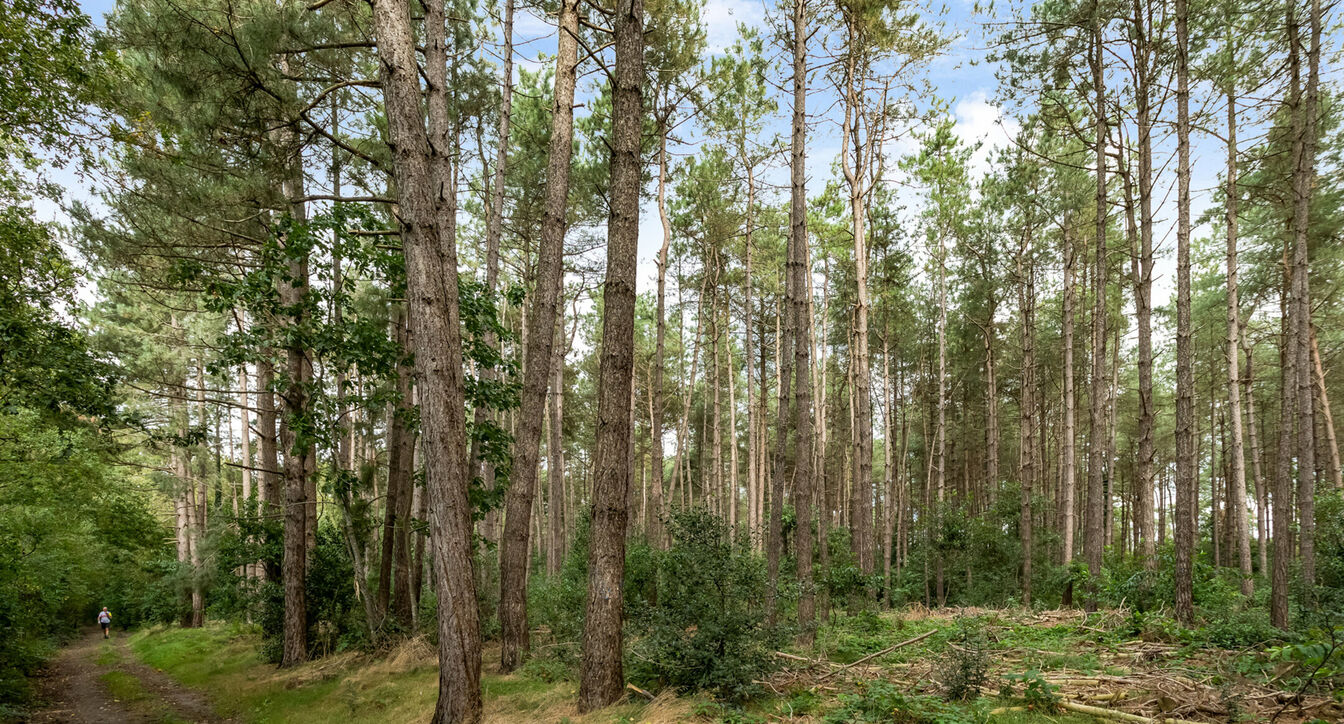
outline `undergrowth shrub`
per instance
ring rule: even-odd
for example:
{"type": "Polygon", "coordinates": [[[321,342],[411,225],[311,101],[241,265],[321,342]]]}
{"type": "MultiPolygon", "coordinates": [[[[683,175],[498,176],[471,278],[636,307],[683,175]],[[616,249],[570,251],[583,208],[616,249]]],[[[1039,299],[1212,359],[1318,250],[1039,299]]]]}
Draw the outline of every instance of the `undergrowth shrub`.
{"type": "Polygon", "coordinates": [[[941,682],[946,699],[956,701],[969,701],[979,697],[981,687],[987,683],[990,664],[989,643],[981,622],[968,616],[956,619],[954,632],[948,642],[948,648],[941,674],[941,682]]]}
{"type": "Polygon", "coordinates": [[[669,686],[681,691],[707,691],[724,701],[739,701],[757,692],[758,686],[752,683],[773,669],[773,637],[767,626],[764,604],[765,570],[759,557],[732,543],[731,532],[722,521],[702,509],[675,513],[668,525],[673,545],[658,558],[657,603],[629,618],[638,621],[627,660],[630,679],[650,687],[669,686]]]}
{"type": "Polygon", "coordinates": [[[1057,687],[1049,683],[1038,670],[1033,669],[1019,674],[1006,674],[1004,683],[1000,687],[1000,696],[1007,699],[1019,698],[1029,711],[1034,711],[1046,714],[1053,713],[1060,710],[1060,700],[1056,692],[1057,687]],[[1015,684],[1021,684],[1020,698],[1015,692],[1015,684]]]}
{"type": "Polygon", "coordinates": [[[868,654],[890,645],[892,633],[895,627],[891,622],[883,619],[870,609],[863,609],[853,615],[835,617],[832,622],[818,631],[817,640],[819,646],[831,660],[843,663],[850,663],[868,654]]]}
{"type": "Polygon", "coordinates": [[[588,542],[590,538],[590,520],[585,512],[577,521],[574,540],[565,557],[558,574],[549,576],[535,575],[529,577],[528,606],[529,625],[545,633],[535,638],[530,661],[541,659],[550,660],[558,666],[571,669],[565,677],[571,676],[578,664],[586,599],[588,542]]]}
{"type": "Polygon", "coordinates": [[[970,724],[981,720],[974,711],[968,712],[956,706],[932,697],[905,694],[894,684],[879,680],[860,684],[857,693],[839,695],[840,707],[828,713],[822,721],[826,724],[970,724]]]}

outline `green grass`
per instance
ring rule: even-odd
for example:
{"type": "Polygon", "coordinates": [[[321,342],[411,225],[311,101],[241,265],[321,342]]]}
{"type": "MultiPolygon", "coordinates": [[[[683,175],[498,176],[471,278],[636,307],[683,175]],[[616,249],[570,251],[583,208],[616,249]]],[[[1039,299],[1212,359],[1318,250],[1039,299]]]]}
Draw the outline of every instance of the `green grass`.
{"type": "Polygon", "coordinates": [[[99,677],[111,697],[128,708],[147,715],[157,724],[179,724],[184,721],[170,713],[170,707],[158,697],[145,689],[141,681],[134,675],[123,671],[113,670],[104,673],[99,677]]]}
{"type": "MultiPolygon", "coordinates": [[[[300,724],[338,721],[344,724],[429,721],[437,696],[437,667],[420,660],[393,665],[390,660],[355,654],[341,654],[282,671],[263,661],[257,653],[257,632],[243,627],[209,626],[201,629],[160,628],[137,633],[129,643],[136,657],[187,686],[208,691],[220,713],[247,722],[300,724]]],[[[481,680],[487,716],[497,721],[557,722],[567,717],[576,724],[604,724],[623,721],[642,721],[649,716],[642,700],[619,705],[588,716],[579,716],[576,710],[577,686],[569,681],[550,683],[520,675],[504,676],[486,673],[481,680]]]]}
{"type": "Polygon", "coordinates": [[[101,644],[98,656],[95,661],[100,666],[111,666],[121,662],[121,655],[118,649],[108,641],[105,641],[101,644]]]}
{"type": "MultiPolygon", "coordinates": [[[[185,685],[214,693],[214,702],[222,714],[247,722],[428,722],[437,696],[437,671],[422,644],[418,654],[405,657],[340,654],[281,671],[258,656],[258,631],[249,627],[217,625],[195,630],[159,629],[138,633],[129,642],[134,655],[185,685]]],[[[814,692],[792,691],[751,701],[742,709],[720,706],[698,697],[661,697],[651,705],[636,696],[621,705],[581,717],[576,709],[577,682],[540,670],[505,676],[493,674],[492,651],[487,651],[481,680],[487,721],[497,722],[527,721],[542,724],[614,724],[618,722],[720,721],[729,724],[754,724],[785,716],[809,716],[815,721],[842,719],[868,685],[844,676],[833,680],[838,688],[814,692]]],[[[928,638],[874,660],[895,678],[929,675],[909,692],[899,684],[895,691],[917,709],[948,713],[947,722],[983,722],[992,708],[1022,706],[1022,699],[988,696],[971,703],[953,703],[942,700],[938,668],[952,650],[948,644],[968,622],[936,617],[902,619],[898,613],[837,617],[819,630],[816,645],[795,653],[846,663],[933,630],[928,638]]],[[[1077,621],[1039,627],[992,616],[981,616],[970,626],[984,635],[992,669],[987,687],[997,687],[1006,672],[1073,670],[1083,675],[1114,670],[1106,653],[1124,647],[1127,635],[1094,630],[1104,625],[1077,621]]],[[[1071,713],[1046,714],[1030,711],[1006,711],[988,718],[996,724],[1086,724],[1090,717],[1071,713]]]]}
{"type": "Polygon", "coordinates": [[[152,695],[144,689],[139,679],[133,675],[122,671],[109,671],[104,673],[99,677],[107,689],[109,694],[116,700],[125,703],[134,703],[151,699],[152,695]]]}

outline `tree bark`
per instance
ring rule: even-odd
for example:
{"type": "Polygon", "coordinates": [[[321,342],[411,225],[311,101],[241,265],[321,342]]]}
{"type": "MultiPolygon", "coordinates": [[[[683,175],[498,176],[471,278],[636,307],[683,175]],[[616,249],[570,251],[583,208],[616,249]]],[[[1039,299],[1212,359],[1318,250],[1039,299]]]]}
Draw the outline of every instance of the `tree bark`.
{"type": "MultiPolygon", "coordinates": [[[[309,539],[316,532],[308,530],[310,524],[308,470],[307,459],[313,446],[307,437],[296,434],[295,425],[305,425],[303,418],[308,414],[308,380],[312,370],[299,334],[293,334],[286,350],[286,385],[282,397],[285,415],[281,422],[280,434],[284,452],[284,536],[282,569],[284,604],[282,666],[291,666],[307,660],[307,612],[305,587],[309,539]]],[[[308,294],[308,254],[306,250],[292,248],[293,234],[288,232],[283,238],[288,265],[286,278],[280,281],[279,294],[281,304],[292,311],[285,324],[296,331],[304,325],[303,304],[308,294]]],[[[287,170],[281,193],[287,200],[300,198],[303,194],[302,172],[296,159],[287,170]]],[[[287,222],[297,226],[306,221],[303,203],[292,203],[287,222]]]]}
{"type": "Polygon", "coordinates": [[[849,360],[852,378],[851,400],[854,412],[854,426],[852,432],[852,480],[850,520],[851,541],[861,574],[872,575],[874,564],[874,549],[872,531],[872,468],[873,444],[871,382],[868,335],[868,250],[866,238],[865,203],[868,190],[866,180],[870,144],[861,137],[863,96],[858,70],[857,30],[851,25],[849,35],[850,45],[845,78],[845,111],[842,146],[842,166],[849,188],[849,200],[854,251],[856,293],[853,319],[854,323],[853,350],[849,360]]]}
{"type": "Polygon", "coordinates": [[[1151,62],[1149,35],[1152,26],[1151,3],[1134,0],[1134,41],[1137,82],[1136,99],[1136,115],[1138,130],[1139,249],[1134,264],[1134,289],[1137,333],[1139,392],[1139,435],[1136,477],[1136,504],[1134,512],[1144,566],[1150,568],[1156,565],[1153,506],[1154,446],[1153,355],[1151,338],[1153,246],[1152,177],[1151,62]]]}
{"type": "MultiPolygon", "coordinates": [[[[1237,278],[1238,208],[1239,201],[1237,151],[1237,99],[1230,85],[1227,94],[1227,168],[1225,209],[1226,223],[1227,315],[1228,411],[1230,442],[1230,470],[1228,510],[1231,515],[1241,575],[1241,593],[1246,596],[1252,596],[1254,587],[1249,535],[1249,522],[1246,501],[1245,449],[1243,440],[1239,342],[1240,320],[1237,278]]],[[[1229,42],[1235,42],[1229,25],[1229,42]]]]}
{"type": "Polygon", "coordinates": [[[1262,466],[1262,450],[1258,436],[1255,409],[1255,399],[1253,385],[1253,356],[1249,340],[1243,327],[1239,336],[1239,342],[1246,358],[1245,371],[1241,376],[1246,410],[1246,430],[1249,436],[1256,505],[1257,527],[1257,546],[1258,568],[1262,576],[1269,572],[1268,557],[1268,492],[1262,466]]]}
{"type": "MultiPolygon", "coordinates": [[[[1030,607],[1032,599],[1033,549],[1033,514],[1032,499],[1035,470],[1034,450],[1037,431],[1035,415],[1037,389],[1035,351],[1035,262],[1031,255],[1033,240],[1033,228],[1028,220],[1016,260],[1019,312],[1021,317],[1022,371],[1020,407],[1019,483],[1020,487],[1019,532],[1022,559],[1021,570],[1022,606],[1030,607]]],[[[1028,205],[1027,214],[1032,213],[1028,205]]]]}
{"type": "Polygon", "coordinates": [[[1328,448],[1330,476],[1334,486],[1338,489],[1344,489],[1344,472],[1342,472],[1338,441],[1335,428],[1317,336],[1313,324],[1311,339],[1313,365],[1314,369],[1314,377],[1320,412],[1324,419],[1324,426],[1328,448]]]}
{"type": "Polygon", "coordinates": [[[1067,567],[1073,560],[1075,523],[1074,518],[1076,465],[1075,460],[1076,429],[1075,416],[1076,408],[1074,362],[1074,316],[1075,294],[1074,273],[1077,256],[1074,241],[1068,229],[1063,234],[1064,245],[1063,304],[1063,427],[1060,454],[1059,523],[1062,549],[1061,564],[1067,567]]]}
{"type": "Polygon", "coordinates": [[[815,616],[812,571],[812,527],[813,463],[814,454],[811,365],[811,327],[807,296],[809,269],[807,244],[806,193],[806,101],[807,69],[806,64],[807,16],[805,0],[794,0],[792,8],[793,36],[793,105],[791,135],[791,161],[790,230],[787,265],[792,281],[791,295],[788,301],[793,327],[793,348],[796,391],[794,416],[796,432],[794,474],[795,489],[794,500],[797,524],[797,578],[800,590],[797,612],[801,641],[810,644],[814,638],[815,616]]]}
{"type": "Polygon", "coordinates": [[[500,607],[501,637],[501,672],[511,672],[520,665],[530,645],[526,611],[527,551],[540,445],[541,428],[549,378],[552,374],[552,359],[560,291],[563,280],[563,254],[572,149],[574,96],[577,66],[578,0],[564,0],[560,6],[558,41],[550,148],[547,169],[546,205],[537,264],[537,286],[532,294],[527,323],[527,344],[519,423],[514,446],[513,478],[506,497],[506,515],[501,551],[500,607]]]}
{"type": "Polygon", "coordinates": [[[1174,608],[1177,619],[1189,625],[1193,620],[1193,562],[1195,530],[1197,471],[1195,460],[1194,397],[1191,326],[1190,189],[1189,50],[1187,0],[1176,0],[1175,11],[1176,39],[1178,175],[1177,269],[1176,450],[1176,478],[1174,608]]]}
{"type": "MultiPolygon", "coordinates": [[[[258,414],[261,478],[259,512],[264,520],[283,515],[283,504],[281,496],[281,472],[277,428],[277,410],[274,390],[274,369],[271,359],[271,350],[262,350],[262,358],[257,362],[258,414]]],[[[281,577],[280,567],[272,560],[268,559],[263,562],[263,575],[267,580],[279,581],[281,577]]]]}
{"type": "Polygon", "coordinates": [[[791,313],[791,304],[795,294],[793,287],[795,280],[791,268],[785,272],[784,282],[787,311],[781,308],[776,315],[776,341],[777,407],[774,446],[772,454],[770,509],[766,549],[768,585],[767,594],[767,610],[771,627],[777,622],[779,604],[778,577],[781,552],[783,548],[782,523],[785,481],[789,477],[788,464],[788,437],[790,414],[794,335],[794,319],[791,313]]]}
{"type": "MultiPolygon", "coordinates": [[[[511,126],[513,74],[513,28],[514,0],[505,0],[502,19],[503,31],[502,64],[500,86],[501,95],[495,165],[488,189],[489,197],[486,224],[485,249],[486,292],[492,296],[498,287],[506,174],[511,126]]],[[[496,487],[494,466],[479,458],[481,445],[479,439],[473,439],[471,444],[470,463],[474,475],[481,478],[483,488],[488,490],[496,487]]],[[[494,541],[498,535],[498,510],[490,510],[484,519],[483,536],[487,541],[494,541]]],[[[480,424],[492,417],[492,411],[479,403],[472,412],[475,424],[480,424]]],[[[493,366],[479,370],[482,380],[492,380],[497,376],[493,366]]],[[[487,331],[485,343],[489,346],[496,346],[497,342],[492,332],[487,331]]]]}
{"type": "MultiPolygon", "coordinates": [[[[396,388],[397,401],[389,422],[388,441],[389,465],[383,551],[386,557],[390,552],[392,565],[388,572],[391,585],[391,603],[389,612],[392,619],[408,631],[411,627],[415,602],[411,578],[410,531],[414,486],[414,464],[415,436],[406,421],[413,412],[411,381],[414,373],[404,356],[398,363],[396,388]]],[[[404,307],[398,310],[394,318],[394,336],[404,355],[409,355],[412,344],[408,327],[407,312],[404,307]]],[[[380,569],[380,590],[382,573],[380,569]]]]}
{"type": "Polygon", "coordinates": [[[607,267],[603,298],[603,332],[600,357],[589,571],[579,690],[579,710],[584,713],[616,702],[624,692],[623,665],[623,587],[628,494],[630,486],[628,460],[631,443],[635,299],[641,171],[642,83],[644,76],[644,0],[619,0],[612,18],[615,42],[615,67],[612,79],[613,110],[611,140],[610,213],[607,234],[607,267]]]}
{"type": "Polygon", "coordinates": [[[1321,27],[1321,0],[1312,0],[1309,20],[1310,42],[1305,93],[1299,97],[1297,92],[1300,64],[1296,38],[1291,39],[1294,46],[1294,133],[1292,287],[1295,365],[1297,372],[1297,454],[1300,575],[1306,606],[1315,608],[1315,512],[1314,499],[1316,484],[1314,397],[1314,381],[1312,376],[1310,279],[1308,266],[1310,209],[1315,179],[1316,125],[1321,27]]]}
{"type": "Polygon", "coordinates": [[[1108,498],[1105,491],[1104,455],[1106,447],[1106,348],[1105,326],[1107,289],[1106,238],[1107,216],[1106,159],[1105,155],[1107,131],[1103,28],[1100,3],[1094,5],[1093,56],[1091,60],[1095,98],[1095,176],[1096,182],[1093,275],[1093,309],[1091,323],[1091,373],[1089,401],[1088,468],[1085,551],[1086,564],[1091,575],[1088,596],[1088,609],[1096,609],[1096,582],[1101,570],[1105,540],[1104,523],[1108,498]]]}
{"type": "Polygon", "coordinates": [[[407,297],[419,387],[432,553],[433,581],[438,594],[439,692],[433,723],[480,721],[481,714],[480,673],[480,636],[472,555],[472,512],[468,494],[471,480],[466,433],[464,375],[458,299],[458,273],[455,231],[456,200],[447,129],[446,72],[447,60],[442,7],[430,2],[426,14],[426,92],[429,97],[429,130],[422,119],[421,92],[409,6],[389,0],[373,0],[372,25],[380,59],[380,79],[384,99],[407,272],[407,297]]]}
{"type": "Polygon", "coordinates": [[[657,298],[655,356],[653,362],[651,394],[653,410],[651,417],[652,462],[653,474],[651,484],[656,514],[650,519],[651,527],[649,537],[653,546],[658,549],[664,548],[663,518],[665,514],[662,501],[662,494],[664,478],[663,463],[663,420],[665,412],[663,388],[666,324],[666,276],[671,237],[671,227],[667,207],[667,177],[668,173],[667,146],[667,119],[660,119],[658,175],[658,211],[664,238],[657,257],[657,298]]]}
{"type": "MultiPolygon", "coordinates": [[[[563,444],[564,350],[552,355],[552,379],[550,385],[550,397],[547,451],[548,489],[548,529],[547,570],[549,575],[557,575],[562,568],[565,544],[564,487],[565,459],[563,444]]],[[[563,316],[557,326],[563,329],[563,316]]]]}

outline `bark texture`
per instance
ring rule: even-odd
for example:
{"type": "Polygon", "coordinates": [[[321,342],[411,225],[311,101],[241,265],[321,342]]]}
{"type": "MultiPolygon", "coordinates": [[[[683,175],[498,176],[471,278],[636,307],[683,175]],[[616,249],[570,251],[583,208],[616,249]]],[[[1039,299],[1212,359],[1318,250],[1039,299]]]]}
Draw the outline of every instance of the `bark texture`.
{"type": "Polygon", "coordinates": [[[622,0],[616,4],[613,25],[615,44],[611,153],[610,210],[607,234],[607,264],[603,301],[604,314],[600,364],[588,587],[583,636],[578,708],[583,712],[613,704],[623,695],[623,587],[631,451],[635,296],[641,173],[642,83],[644,75],[643,0],[622,0]]]}
{"type": "Polygon", "coordinates": [[[1177,308],[1176,471],[1174,610],[1178,619],[1188,624],[1193,621],[1193,554],[1197,487],[1197,472],[1195,456],[1194,385],[1192,357],[1191,298],[1191,267],[1189,69],[1188,6],[1187,0],[1176,0],[1175,11],[1176,41],[1178,179],[1177,261],[1177,308]]]}
{"type": "Polygon", "coordinates": [[[439,684],[434,724],[481,720],[479,623],[472,558],[472,518],[468,494],[470,482],[466,428],[464,378],[459,309],[455,229],[452,222],[456,208],[446,125],[446,50],[441,6],[429,3],[426,15],[426,93],[429,97],[429,132],[422,117],[421,90],[408,5],[390,0],[374,0],[371,24],[377,44],[403,247],[406,258],[408,307],[420,398],[433,583],[438,594],[439,684]]]}
{"type": "Polygon", "coordinates": [[[572,148],[574,87],[577,62],[578,0],[563,0],[560,11],[558,47],[552,115],[552,132],[547,169],[546,204],[536,270],[537,284],[529,299],[527,342],[520,415],[514,445],[513,479],[507,492],[505,525],[501,547],[500,574],[501,672],[510,672],[520,665],[529,645],[526,604],[527,559],[534,494],[536,487],[542,426],[548,384],[552,371],[556,319],[563,276],[563,254],[572,148]]]}

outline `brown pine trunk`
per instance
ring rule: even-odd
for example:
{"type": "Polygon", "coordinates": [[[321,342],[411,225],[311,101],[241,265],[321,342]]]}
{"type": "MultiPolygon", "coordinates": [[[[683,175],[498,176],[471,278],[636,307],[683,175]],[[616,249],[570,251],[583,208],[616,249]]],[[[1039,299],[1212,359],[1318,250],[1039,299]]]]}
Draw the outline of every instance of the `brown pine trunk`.
{"type": "Polygon", "coordinates": [[[1139,216],[1138,223],[1138,247],[1132,263],[1136,323],[1139,389],[1139,436],[1136,466],[1134,519],[1139,542],[1139,551],[1145,566],[1150,568],[1156,565],[1153,500],[1154,494],[1154,443],[1153,356],[1151,336],[1152,302],[1151,298],[1153,257],[1151,77],[1152,72],[1149,34],[1152,27],[1152,3],[1133,0],[1132,42],[1136,82],[1136,102],[1139,216]]]}
{"type": "MultiPolygon", "coordinates": [[[[249,396],[249,377],[246,363],[240,367],[239,378],[239,399],[241,422],[241,454],[242,466],[241,475],[243,507],[249,513],[258,509],[252,506],[256,500],[256,491],[253,481],[253,472],[255,465],[253,458],[251,441],[252,435],[251,415],[252,407],[249,396]]],[[[254,562],[245,564],[243,571],[248,580],[258,577],[258,565],[254,562]]]]}
{"type": "Polygon", "coordinates": [[[1063,428],[1060,448],[1059,530],[1062,548],[1061,563],[1066,566],[1072,562],[1074,554],[1074,535],[1075,475],[1076,471],[1075,458],[1076,427],[1075,418],[1076,405],[1074,371],[1074,316],[1075,295],[1074,276],[1077,255],[1073,239],[1066,228],[1064,236],[1063,340],[1063,428]]]}
{"type": "MultiPolygon", "coordinates": [[[[309,539],[316,532],[308,530],[310,522],[308,458],[313,446],[295,434],[292,425],[306,414],[308,406],[306,382],[311,372],[306,352],[297,340],[286,349],[286,369],[287,385],[282,397],[285,415],[281,422],[281,440],[284,451],[284,537],[282,571],[284,594],[284,612],[282,666],[291,666],[307,660],[307,612],[305,587],[309,539]]],[[[281,281],[279,292],[281,304],[299,310],[308,293],[308,259],[305,255],[290,255],[286,279],[281,281]]],[[[302,197],[302,178],[296,169],[290,169],[283,191],[287,199],[302,197]]],[[[297,203],[292,205],[290,213],[292,223],[303,223],[304,205],[297,203]]],[[[289,319],[287,325],[297,328],[303,324],[303,317],[289,319]]]]}
{"type": "Polygon", "coordinates": [[[1033,552],[1033,510],[1032,503],[1033,485],[1036,478],[1034,452],[1037,432],[1035,414],[1037,392],[1035,350],[1035,270],[1032,256],[1033,230],[1029,221],[1016,260],[1016,270],[1019,281],[1018,290],[1019,311],[1021,318],[1022,370],[1020,411],[1019,479],[1020,491],[1019,518],[1019,532],[1022,560],[1021,571],[1022,606],[1030,607],[1032,598],[1033,552]]]}
{"type": "Polygon", "coordinates": [[[1320,412],[1324,419],[1324,423],[1331,480],[1337,489],[1344,489],[1344,473],[1341,469],[1341,462],[1338,441],[1336,434],[1316,332],[1313,324],[1311,338],[1312,354],[1316,391],[1320,412]]]}
{"type": "MultiPolygon", "coordinates": [[[[283,507],[281,495],[281,469],[279,457],[277,427],[277,408],[273,389],[274,373],[270,350],[263,350],[261,359],[257,364],[257,394],[260,455],[259,466],[262,470],[259,494],[260,502],[259,511],[262,518],[271,519],[282,515],[283,507]]],[[[281,576],[279,565],[267,559],[263,565],[263,574],[267,580],[278,581],[281,576]]]]}
{"type": "MultiPolygon", "coordinates": [[[[770,625],[775,626],[779,609],[778,592],[779,561],[784,542],[782,536],[782,522],[785,480],[789,476],[788,463],[788,434],[789,428],[793,354],[792,348],[795,342],[793,316],[781,307],[776,315],[776,361],[777,411],[771,476],[770,509],[766,547],[768,585],[767,594],[767,608],[770,625]]],[[[791,269],[786,272],[784,282],[786,302],[792,304],[794,277],[791,269]]]]}
{"type": "Polygon", "coordinates": [[[666,325],[666,276],[671,237],[671,227],[667,207],[667,177],[668,173],[667,142],[667,119],[660,119],[659,133],[658,190],[657,198],[659,215],[663,233],[663,241],[657,257],[657,298],[655,354],[652,375],[651,394],[653,410],[651,417],[652,461],[653,475],[651,483],[654,498],[655,514],[651,519],[650,540],[654,548],[662,549],[665,545],[663,526],[664,509],[662,504],[664,475],[662,441],[665,410],[663,387],[666,325]]]}
{"type": "MultiPolygon", "coordinates": [[[[488,187],[489,203],[486,223],[485,248],[486,291],[493,296],[497,288],[500,260],[506,173],[511,125],[513,74],[512,42],[514,0],[505,0],[502,20],[503,30],[502,65],[500,83],[501,96],[495,166],[493,170],[493,178],[488,187]]],[[[489,490],[495,488],[495,471],[493,466],[480,458],[480,440],[472,439],[470,458],[473,474],[481,478],[483,488],[489,490]]],[[[499,512],[493,509],[487,513],[483,522],[483,538],[487,541],[497,541],[499,512]]],[[[472,411],[475,424],[480,424],[492,417],[492,411],[481,404],[472,411]]],[[[480,370],[482,380],[493,380],[496,376],[495,368],[491,367],[480,370]]],[[[497,344],[493,332],[487,331],[485,343],[491,347],[497,344]]]]}
{"type": "Polygon", "coordinates": [[[612,704],[623,695],[623,588],[628,494],[630,486],[628,461],[631,442],[635,300],[641,170],[642,86],[644,75],[643,0],[622,0],[616,4],[614,16],[615,67],[612,79],[612,109],[610,205],[607,238],[607,267],[603,299],[604,320],[600,358],[590,553],[579,690],[579,711],[586,712],[612,704]]]}
{"type": "MultiPolygon", "coordinates": [[[[550,393],[547,456],[548,482],[548,529],[547,570],[549,575],[559,574],[563,563],[565,535],[564,496],[563,490],[564,486],[565,459],[563,445],[564,350],[557,354],[553,354],[552,364],[553,368],[550,393]]],[[[655,489],[653,505],[656,510],[661,504],[655,489]]]]}
{"type": "MultiPolygon", "coordinates": [[[[1228,507],[1237,548],[1241,579],[1241,593],[1247,597],[1253,594],[1253,577],[1249,533],[1249,523],[1246,499],[1245,450],[1243,441],[1239,336],[1241,327],[1237,281],[1238,209],[1237,118],[1237,99],[1230,86],[1227,95],[1227,133],[1226,225],[1227,313],[1228,337],[1227,344],[1230,451],[1229,492],[1228,507]]],[[[1229,42],[1235,42],[1229,26],[1229,42]]]]}
{"type": "Polygon", "coordinates": [[[509,672],[520,666],[530,645],[526,611],[527,551],[540,447],[541,427],[552,363],[554,334],[563,275],[563,254],[572,148],[574,94],[578,56],[577,52],[578,0],[561,2],[550,150],[547,169],[546,204],[537,264],[537,287],[530,296],[527,324],[527,344],[519,423],[514,446],[513,477],[506,498],[506,515],[500,557],[501,672],[509,672]]]}
{"type": "Polygon", "coordinates": [[[788,301],[793,328],[793,348],[796,391],[794,418],[796,431],[794,475],[795,489],[794,497],[797,525],[797,579],[800,590],[797,612],[801,640],[809,645],[814,638],[815,618],[812,572],[813,522],[812,500],[814,484],[813,463],[814,454],[811,364],[811,326],[807,296],[809,272],[806,219],[806,93],[807,79],[806,56],[806,5],[803,0],[794,0],[792,11],[793,29],[793,108],[791,138],[791,161],[790,234],[788,244],[788,272],[792,279],[792,295],[788,301]]]}
{"type": "MultiPolygon", "coordinates": [[[[376,597],[378,609],[386,614],[390,612],[393,572],[394,548],[399,496],[402,489],[398,479],[402,449],[401,441],[406,431],[398,417],[402,410],[401,404],[394,404],[389,411],[386,438],[386,448],[388,456],[388,466],[381,544],[381,551],[378,574],[378,585],[376,597]]],[[[399,308],[393,318],[390,331],[393,338],[405,353],[404,312],[399,308]]],[[[399,378],[397,384],[398,393],[403,389],[399,378]]]]}
{"type": "Polygon", "coordinates": [[[442,5],[427,4],[425,50],[429,129],[422,119],[422,95],[408,5],[382,0],[373,1],[372,25],[380,60],[380,77],[385,106],[407,275],[407,296],[420,397],[428,514],[431,531],[433,581],[438,595],[439,687],[434,724],[480,721],[480,637],[473,565],[470,478],[466,429],[463,362],[458,305],[458,272],[455,235],[456,193],[447,125],[446,74],[447,62],[442,5]]]}
{"type": "Polygon", "coordinates": [[[735,380],[736,376],[732,353],[733,346],[731,336],[730,303],[725,299],[724,310],[725,320],[729,320],[727,344],[725,344],[726,372],[728,379],[728,417],[729,467],[727,497],[727,521],[732,534],[736,537],[738,525],[739,493],[739,479],[738,475],[739,459],[736,410],[737,406],[735,380]]]}
{"type": "MultiPolygon", "coordinates": [[[[1094,7],[1093,57],[1091,61],[1095,94],[1095,174],[1096,182],[1093,275],[1093,309],[1091,323],[1091,381],[1089,398],[1088,468],[1085,547],[1085,559],[1093,582],[1100,573],[1104,548],[1104,525],[1106,502],[1104,468],[1106,409],[1106,338],[1105,331],[1107,282],[1106,248],[1107,202],[1105,149],[1107,132],[1103,30],[1100,6],[1094,7]]],[[[1088,608],[1095,609],[1097,592],[1094,584],[1089,587],[1088,608]]]]}
{"type": "MultiPolygon", "coordinates": [[[[1292,534],[1294,523],[1292,516],[1293,487],[1292,482],[1292,460],[1293,422],[1296,410],[1296,357],[1292,350],[1293,327],[1289,315],[1289,273],[1285,262],[1284,282],[1280,294],[1281,313],[1280,358],[1280,421],[1272,497],[1273,556],[1270,611],[1271,625],[1287,631],[1289,620],[1289,572],[1293,553],[1292,534]]],[[[1294,26],[1290,21],[1290,33],[1294,26]]]]}
{"type": "Polygon", "coordinates": [[[1240,345],[1246,357],[1245,371],[1242,377],[1246,414],[1246,430],[1250,440],[1252,469],[1254,483],[1257,523],[1257,547],[1258,569],[1262,576],[1268,573],[1268,496],[1262,466],[1262,450],[1259,442],[1255,411],[1255,399],[1253,385],[1253,357],[1249,340],[1243,327],[1240,334],[1240,345]]]}
{"type": "Polygon", "coordinates": [[[1178,619],[1187,625],[1193,621],[1193,564],[1197,484],[1197,470],[1195,461],[1194,390],[1191,329],[1190,182],[1189,53],[1187,0],[1176,0],[1175,12],[1176,40],[1178,171],[1177,274],[1177,296],[1176,475],[1174,610],[1178,619]]]}
{"type": "MultiPolygon", "coordinates": [[[[383,556],[388,559],[380,570],[380,597],[385,610],[389,610],[392,619],[404,628],[410,628],[415,602],[411,584],[410,535],[411,513],[414,494],[414,433],[406,423],[412,413],[412,368],[403,360],[398,364],[397,399],[388,427],[388,443],[389,465],[384,529],[383,556]],[[383,591],[383,569],[387,570],[391,596],[390,611],[383,591]]],[[[412,346],[407,325],[407,313],[403,306],[394,317],[394,338],[406,355],[412,346]]]]}
{"type": "Polygon", "coordinates": [[[892,574],[892,560],[895,520],[898,513],[895,491],[896,480],[894,472],[893,448],[895,401],[891,376],[890,336],[888,327],[884,332],[882,356],[883,362],[883,386],[882,401],[885,408],[883,416],[884,428],[883,451],[884,468],[883,495],[885,506],[878,518],[882,523],[882,599],[886,608],[891,608],[892,574]]]}
{"type": "Polygon", "coordinates": [[[1294,104],[1294,138],[1292,288],[1293,314],[1295,330],[1294,350],[1297,375],[1297,447],[1299,540],[1298,544],[1301,563],[1301,585],[1305,595],[1304,603],[1310,608],[1315,608],[1315,505],[1316,474],[1314,382],[1312,373],[1310,280],[1308,263],[1310,209],[1315,179],[1316,132],[1321,34],[1321,0],[1312,0],[1309,20],[1310,42],[1305,93],[1294,104]]]}
{"type": "Polygon", "coordinates": [[[754,166],[749,159],[745,159],[747,167],[747,196],[743,247],[745,271],[743,281],[744,302],[743,307],[744,320],[743,363],[745,379],[745,394],[747,437],[747,488],[748,494],[747,527],[748,539],[753,550],[760,550],[762,540],[760,534],[761,500],[764,492],[759,471],[761,462],[758,458],[758,431],[756,426],[759,420],[754,407],[753,386],[753,358],[752,335],[753,330],[752,257],[755,196],[755,183],[754,166]]]}
{"type": "Polygon", "coordinates": [[[850,49],[845,78],[845,114],[842,145],[842,166],[849,188],[850,221],[854,247],[856,294],[853,318],[853,353],[849,356],[852,382],[851,403],[853,409],[850,517],[851,542],[861,573],[870,576],[873,570],[872,501],[873,497],[872,470],[873,445],[871,383],[868,335],[868,249],[866,240],[865,201],[868,190],[866,180],[872,132],[870,127],[868,143],[861,136],[862,128],[863,98],[857,63],[858,49],[853,47],[858,30],[850,26],[850,49]]]}

